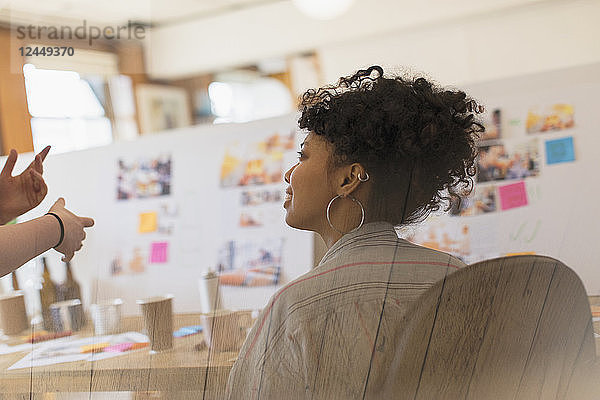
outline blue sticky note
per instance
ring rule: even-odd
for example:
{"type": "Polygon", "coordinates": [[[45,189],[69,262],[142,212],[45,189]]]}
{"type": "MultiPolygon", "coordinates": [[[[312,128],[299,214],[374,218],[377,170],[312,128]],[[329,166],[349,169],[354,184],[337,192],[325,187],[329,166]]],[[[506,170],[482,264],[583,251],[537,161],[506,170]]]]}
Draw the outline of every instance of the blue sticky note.
{"type": "Polygon", "coordinates": [[[547,164],[554,164],[566,162],[570,162],[575,161],[575,157],[573,141],[573,137],[560,138],[562,139],[549,140],[545,142],[546,152],[546,158],[547,164]]]}
{"type": "Polygon", "coordinates": [[[179,337],[183,337],[191,335],[198,333],[202,331],[202,326],[198,325],[193,326],[183,327],[173,333],[173,336],[177,338],[179,337]]]}

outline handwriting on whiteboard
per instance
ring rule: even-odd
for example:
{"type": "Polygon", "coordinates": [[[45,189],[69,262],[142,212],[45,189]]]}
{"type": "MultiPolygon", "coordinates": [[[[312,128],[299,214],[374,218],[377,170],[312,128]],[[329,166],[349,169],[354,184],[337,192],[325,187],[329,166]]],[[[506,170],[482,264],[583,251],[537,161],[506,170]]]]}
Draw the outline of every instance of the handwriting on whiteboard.
{"type": "Polygon", "coordinates": [[[520,224],[516,229],[509,233],[509,237],[511,241],[517,241],[523,243],[529,243],[533,241],[536,237],[538,233],[541,226],[541,220],[539,219],[535,221],[525,221],[520,224]]]}

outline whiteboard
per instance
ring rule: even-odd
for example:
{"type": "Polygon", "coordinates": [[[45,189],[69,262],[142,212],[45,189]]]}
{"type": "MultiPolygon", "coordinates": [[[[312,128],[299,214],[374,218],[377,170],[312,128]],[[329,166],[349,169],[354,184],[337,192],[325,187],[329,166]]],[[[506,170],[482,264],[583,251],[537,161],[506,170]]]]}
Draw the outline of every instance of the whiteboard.
{"type": "Polygon", "coordinates": [[[531,206],[508,211],[506,215],[501,214],[500,225],[503,233],[499,245],[508,251],[523,250],[551,256],[561,260],[578,274],[590,295],[600,295],[600,269],[597,264],[600,259],[600,247],[596,244],[600,235],[600,219],[596,213],[597,202],[600,197],[600,180],[597,175],[600,170],[600,101],[598,97],[600,90],[600,64],[580,67],[477,85],[470,89],[474,96],[484,99],[491,107],[498,106],[505,110],[504,124],[509,139],[523,137],[523,125],[510,125],[510,119],[522,119],[530,106],[542,106],[557,103],[571,103],[575,110],[575,124],[573,128],[534,135],[543,141],[573,136],[576,160],[572,162],[548,165],[542,142],[542,170],[539,178],[531,178],[537,194],[531,201],[531,206]],[[540,222],[538,234],[531,243],[524,243],[528,238],[523,234],[514,240],[521,226],[531,229],[536,222],[540,222]]]}

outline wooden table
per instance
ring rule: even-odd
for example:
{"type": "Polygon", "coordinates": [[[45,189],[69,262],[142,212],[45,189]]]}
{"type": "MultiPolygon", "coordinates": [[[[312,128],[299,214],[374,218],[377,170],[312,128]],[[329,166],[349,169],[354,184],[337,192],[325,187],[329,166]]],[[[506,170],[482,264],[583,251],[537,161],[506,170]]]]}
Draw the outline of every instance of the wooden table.
{"type": "MultiPolygon", "coordinates": [[[[119,391],[142,392],[169,392],[173,394],[163,398],[203,398],[202,392],[207,392],[205,398],[209,399],[222,397],[230,370],[237,356],[236,352],[214,353],[204,349],[199,351],[194,348],[203,341],[201,333],[181,338],[174,338],[174,349],[152,355],[148,348],[126,353],[117,357],[92,362],[82,361],[10,371],[5,370],[24,356],[24,352],[0,356],[0,392],[13,395],[13,398],[29,398],[29,393],[64,392],[114,392],[119,391]],[[173,392],[182,392],[177,395],[173,392]]],[[[174,317],[174,328],[200,324],[199,315],[183,314],[174,317]]],[[[122,320],[124,331],[142,331],[142,321],[140,317],[133,317],[122,320]]],[[[79,333],[79,336],[92,335],[90,323],[85,330],[79,333]]]]}
{"type": "MultiPolygon", "coordinates": [[[[5,371],[8,367],[23,357],[25,352],[0,356],[0,386],[1,398],[30,399],[30,392],[34,393],[33,398],[42,398],[42,393],[63,392],[115,392],[119,391],[140,392],[161,392],[160,397],[153,396],[150,398],[181,399],[218,399],[223,397],[229,372],[237,356],[236,352],[218,353],[209,353],[207,349],[198,352],[194,347],[203,341],[202,335],[194,335],[186,337],[174,339],[174,349],[153,355],[146,349],[131,352],[114,358],[92,362],[76,362],[12,371],[5,371]]],[[[199,316],[195,314],[181,314],[174,317],[174,328],[199,324],[199,316]]],[[[142,331],[142,322],[140,317],[130,317],[123,320],[124,331],[142,331]]],[[[590,304],[600,306],[600,296],[590,297],[590,304]]],[[[91,323],[79,335],[91,335],[91,323]]],[[[596,338],[597,353],[600,357],[600,338],[596,338]]],[[[600,322],[594,322],[595,331],[600,333],[600,322]]]]}

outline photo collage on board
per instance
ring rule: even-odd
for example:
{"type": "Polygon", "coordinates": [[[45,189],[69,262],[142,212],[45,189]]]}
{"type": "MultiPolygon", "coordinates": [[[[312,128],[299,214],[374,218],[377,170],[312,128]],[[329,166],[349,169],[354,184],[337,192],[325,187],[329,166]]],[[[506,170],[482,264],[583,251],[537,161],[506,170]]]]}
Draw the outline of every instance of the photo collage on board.
{"type": "Polygon", "coordinates": [[[110,274],[114,276],[123,275],[133,275],[145,273],[150,265],[165,264],[169,262],[170,244],[169,239],[174,231],[179,212],[178,206],[169,199],[172,192],[172,156],[168,154],[159,154],[153,157],[139,157],[135,159],[118,158],[117,162],[116,191],[116,201],[123,204],[134,205],[128,210],[134,210],[135,216],[129,216],[134,225],[120,233],[128,236],[122,243],[130,243],[128,247],[119,246],[119,250],[113,255],[109,268],[110,274]],[[145,199],[161,199],[159,203],[143,201],[145,199]]]}
{"type": "MultiPolygon", "coordinates": [[[[454,204],[449,214],[456,217],[468,217],[482,215],[494,215],[501,212],[530,205],[532,200],[529,195],[539,190],[531,184],[541,175],[543,160],[546,166],[575,161],[573,135],[565,136],[575,125],[575,106],[568,103],[557,103],[539,106],[537,105],[527,108],[521,118],[508,119],[500,107],[484,114],[483,123],[485,130],[479,138],[473,189],[467,197],[461,198],[460,204],[454,204]],[[511,128],[510,137],[506,137],[506,122],[510,123],[511,128]]],[[[472,262],[489,257],[493,254],[475,254],[469,240],[473,220],[459,219],[453,223],[437,216],[432,216],[425,221],[421,228],[410,233],[407,239],[421,245],[450,253],[467,262],[472,262]]]]}
{"type": "Polygon", "coordinates": [[[223,227],[228,234],[219,251],[218,271],[221,284],[232,286],[266,286],[278,284],[282,267],[283,237],[272,237],[272,233],[277,231],[282,222],[280,215],[283,195],[284,154],[295,149],[295,131],[283,134],[278,132],[268,135],[264,139],[250,143],[234,142],[226,147],[221,168],[220,184],[224,202],[234,198],[239,200],[227,207],[227,214],[224,218],[229,226],[223,227]],[[229,232],[236,232],[233,239],[229,232]]]}
{"type": "Polygon", "coordinates": [[[507,210],[528,205],[527,188],[524,179],[539,176],[541,172],[542,153],[545,149],[546,166],[575,160],[572,136],[554,139],[546,139],[542,149],[539,144],[547,133],[567,130],[575,127],[575,109],[572,104],[558,103],[541,107],[533,106],[528,108],[523,131],[515,137],[503,138],[503,117],[501,108],[493,109],[484,119],[485,132],[481,135],[478,145],[478,152],[474,187],[472,193],[461,201],[460,205],[451,210],[451,215],[470,216],[507,210]]]}

